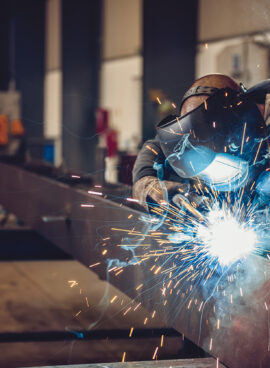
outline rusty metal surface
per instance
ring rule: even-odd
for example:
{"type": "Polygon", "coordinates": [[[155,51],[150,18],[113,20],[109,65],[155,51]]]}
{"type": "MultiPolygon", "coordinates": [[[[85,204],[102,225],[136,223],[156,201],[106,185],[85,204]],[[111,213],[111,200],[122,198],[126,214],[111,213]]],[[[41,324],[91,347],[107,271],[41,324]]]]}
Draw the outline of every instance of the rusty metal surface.
{"type": "Polygon", "coordinates": [[[218,363],[215,359],[211,358],[205,358],[201,359],[195,359],[175,360],[153,361],[134,362],[118,363],[89,364],[77,365],[66,365],[56,366],[36,367],[32,367],[35,368],[94,368],[171,368],[226,368],[222,364],[218,363]]]}
{"type": "MultiPolygon", "coordinates": [[[[164,309],[160,289],[160,281],[149,269],[149,265],[128,267],[126,271],[117,277],[110,275],[109,281],[132,298],[136,298],[136,302],[140,301],[150,310],[155,308],[159,314],[166,321],[168,326],[176,329],[230,368],[266,368],[270,367],[269,341],[270,275],[270,265],[269,260],[252,255],[236,269],[231,271],[238,275],[233,281],[224,276],[215,283],[201,284],[196,288],[191,289],[191,284],[181,284],[181,292],[170,295],[164,309]],[[137,291],[136,286],[143,282],[145,288],[137,291]]],[[[102,266],[92,269],[106,279],[106,263],[101,255],[100,246],[103,235],[110,233],[111,240],[107,258],[126,259],[130,253],[117,245],[121,240],[121,235],[110,232],[111,227],[131,227],[136,224],[136,228],[145,231],[143,222],[139,220],[140,212],[96,196],[92,196],[85,192],[23,170],[17,167],[0,164],[0,202],[40,233],[81,262],[86,265],[103,260],[102,266]],[[90,208],[82,208],[81,203],[90,203],[96,207],[90,208]],[[133,214],[132,221],[128,220],[129,214],[133,214]]]]}

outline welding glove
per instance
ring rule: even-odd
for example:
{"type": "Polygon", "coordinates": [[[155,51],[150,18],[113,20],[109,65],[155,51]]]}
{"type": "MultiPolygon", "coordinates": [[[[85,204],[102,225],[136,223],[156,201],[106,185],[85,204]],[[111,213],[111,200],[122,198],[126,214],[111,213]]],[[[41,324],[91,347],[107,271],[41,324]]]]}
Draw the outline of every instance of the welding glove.
{"type": "Polygon", "coordinates": [[[191,193],[186,193],[186,195],[178,194],[174,195],[172,199],[173,204],[180,208],[191,215],[195,216],[198,219],[202,221],[204,218],[204,214],[208,206],[209,209],[209,199],[202,195],[199,195],[195,193],[189,192],[191,193]]]}
{"type": "Polygon", "coordinates": [[[133,187],[133,197],[138,200],[141,205],[148,211],[150,210],[151,204],[154,205],[160,204],[164,201],[171,200],[173,196],[180,193],[184,196],[189,190],[189,184],[169,181],[161,181],[157,178],[152,176],[145,176],[136,182],[133,187]]]}

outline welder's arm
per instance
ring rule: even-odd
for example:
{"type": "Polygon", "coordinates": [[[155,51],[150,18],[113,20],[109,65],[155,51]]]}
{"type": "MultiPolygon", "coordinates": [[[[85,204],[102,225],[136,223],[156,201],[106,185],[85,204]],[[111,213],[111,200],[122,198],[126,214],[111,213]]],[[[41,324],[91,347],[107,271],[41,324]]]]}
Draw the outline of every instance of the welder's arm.
{"type": "Polygon", "coordinates": [[[175,194],[184,193],[188,190],[188,184],[164,180],[161,182],[157,177],[157,173],[154,167],[154,162],[165,163],[165,157],[162,151],[158,139],[154,139],[146,142],[143,146],[138,155],[133,171],[133,197],[138,200],[141,205],[148,210],[149,209],[148,204],[153,203],[159,204],[163,200],[172,198],[175,194]]]}
{"type": "Polygon", "coordinates": [[[133,169],[133,185],[141,179],[141,178],[149,176],[156,177],[157,173],[154,167],[154,163],[157,161],[164,163],[165,161],[165,157],[161,149],[159,141],[155,138],[156,139],[149,140],[145,142],[138,155],[133,169]]]}

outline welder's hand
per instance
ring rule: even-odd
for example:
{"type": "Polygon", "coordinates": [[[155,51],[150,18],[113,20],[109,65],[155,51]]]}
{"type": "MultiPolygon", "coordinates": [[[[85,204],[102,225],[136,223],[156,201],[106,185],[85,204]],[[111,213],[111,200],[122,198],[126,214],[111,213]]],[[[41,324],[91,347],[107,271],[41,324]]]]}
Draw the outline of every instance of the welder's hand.
{"type": "Polygon", "coordinates": [[[187,193],[185,196],[181,194],[176,194],[172,199],[173,204],[180,208],[185,210],[186,211],[191,215],[191,214],[201,221],[203,221],[204,217],[203,212],[205,211],[201,211],[202,203],[204,202],[205,198],[205,197],[197,195],[196,193],[187,193]]]}
{"type": "Polygon", "coordinates": [[[151,176],[147,176],[140,179],[134,184],[133,189],[133,197],[138,200],[141,205],[147,210],[149,210],[149,204],[161,204],[165,200],[171,200],[174,195],[179,193],[183,194],[187,193],[189,189],[189,185],[185,183],[174,182],[170,181],[161,181],[155,177],[151,176]]]}
{"type": "Polygon", "coordinates": [[[185,195],[177,193],[172,199],[173,203],[179,207],[181,207],[183,206],[183,202],[187,202],[196,208],[200,207],[206,199],[204,196],[196,194],[197,193],[187,192],[189,193],[185,193],[185,195]]]}

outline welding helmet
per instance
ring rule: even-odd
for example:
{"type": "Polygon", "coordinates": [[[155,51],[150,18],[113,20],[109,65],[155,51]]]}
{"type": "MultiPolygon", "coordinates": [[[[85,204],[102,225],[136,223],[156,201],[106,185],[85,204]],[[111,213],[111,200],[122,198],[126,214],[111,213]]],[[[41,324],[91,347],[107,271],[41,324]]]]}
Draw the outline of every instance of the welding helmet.
{"type": "Polygon", "coordinates": [[[266,163],[268,155],[267,133],[264,119],[256,104],[265,103],[265,95],[270,92],[270,80],[267,80],[246,91],[242,84],[239,92],[230,88],[196,87],[188,91],[184,97],[183,101],[192,96],[208,94],[209,98],[196,108],[182,117],[177,117],[169,121],[163,121],[157,125],[157,132],[161,147],[170,166],[180,177],[190,179],[198,179],[207,185],[211,186],[220,191],[237,190],[255,177],[266,163]]]}

